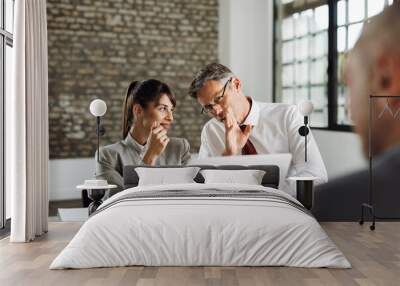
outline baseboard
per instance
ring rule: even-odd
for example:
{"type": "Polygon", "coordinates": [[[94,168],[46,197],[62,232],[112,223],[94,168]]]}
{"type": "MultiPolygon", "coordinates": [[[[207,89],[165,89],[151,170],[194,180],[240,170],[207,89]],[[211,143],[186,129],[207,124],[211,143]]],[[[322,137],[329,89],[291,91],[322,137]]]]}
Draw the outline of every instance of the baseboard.
{"type": "Polygon", "coordinates": [[[8,218],[5,223],[5,227],[0,229],[0,239],[2,239],[10,235],[11,223],[11,218],[8,218]]]}
{"type": "Polygon", "coordinates": [[[58,216],[57,215],[58,208],[81,208],[83,207],[81,199],[75,199],[73,200],[66,200],[50,201],[49,204],[49,215],[50,217],[54,216],[58,216]]]}

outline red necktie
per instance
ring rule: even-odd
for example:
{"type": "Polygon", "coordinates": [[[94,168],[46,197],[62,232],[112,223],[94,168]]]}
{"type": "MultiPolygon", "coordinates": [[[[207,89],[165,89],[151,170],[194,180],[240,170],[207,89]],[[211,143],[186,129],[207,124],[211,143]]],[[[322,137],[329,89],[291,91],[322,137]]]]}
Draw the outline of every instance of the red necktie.
{"type": "MultiPolygon", "coordinates": [[[[249,138],[244,146],[243,145],[242,151],[242,155],[256,155],[257,153],[257,152],[254,146],[250,140],[249,138]]],[[[246,125],[241,125],[240,127],[242,131],[246,128],[246,125]]]]}

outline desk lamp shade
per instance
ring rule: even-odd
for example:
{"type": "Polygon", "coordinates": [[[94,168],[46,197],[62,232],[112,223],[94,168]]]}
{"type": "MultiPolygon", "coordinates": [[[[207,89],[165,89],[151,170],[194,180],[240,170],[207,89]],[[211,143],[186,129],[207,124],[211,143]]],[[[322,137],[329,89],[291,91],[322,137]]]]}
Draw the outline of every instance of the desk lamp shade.
{"type": "Polygon", "coordinates": [[[313,104],[310,100],[306,100],[301,102],[298,104],[298,109],[301,115],[304,116],[309,116],[313,111],[314,109],[314,105],[313,104]]]}
{"type": "Polygon", "coordinates": [[[105,102],[103,100],[99,99],[96,99],[92,101],[90,105],[90,110],[91,114],[95,116],[96,117],[101,117],[105,114],[107,110],[107,106],[105,102]]]}

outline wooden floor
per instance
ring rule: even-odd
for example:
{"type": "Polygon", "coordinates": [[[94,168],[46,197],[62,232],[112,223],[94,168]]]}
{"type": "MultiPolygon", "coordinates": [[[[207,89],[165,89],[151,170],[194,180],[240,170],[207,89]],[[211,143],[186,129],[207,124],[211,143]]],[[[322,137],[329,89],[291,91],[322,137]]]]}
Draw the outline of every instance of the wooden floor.
{"type": "Polygon", "coordinates": [[[188,285],[253,285],[257,286],[268,285],[379,285],[387,286],[400,284],[400,222],[378,222],[375,232],[370,231],[367,225],[361,226],[356,223],[326,223],[322,224],[324,228],[332,239],[344,253],[352,264],[353,268],[348,270],[334,269],[312,269],[281,267],[137,267],[107,268],[83,270],[48,270],[49,265],[55,257],[66,245],[80,227],[80,223],[71,223],[51,222],[49,233],[42,238],[27,244],[10,244],[7,238],[0,241],[0,286],[35,285],[71,286],[78,285],[165,285],[169,286],[188,285]]]}

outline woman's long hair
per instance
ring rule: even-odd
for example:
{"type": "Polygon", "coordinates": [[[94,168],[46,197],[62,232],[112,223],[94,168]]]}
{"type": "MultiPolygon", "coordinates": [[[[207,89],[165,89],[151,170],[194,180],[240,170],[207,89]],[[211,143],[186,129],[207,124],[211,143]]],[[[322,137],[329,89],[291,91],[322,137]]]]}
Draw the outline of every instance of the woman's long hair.
{"type": "Polygon", "coordinates": [[[166,94],[169,98],[174,107],[176,106],[176,100],[175,96],[168,85],[158,80],[152,79],[143,81],[135,81],[131,82],[127,90],[123,106],[123,121],[122,119],[123,140],[127,136],[132,126],[134,121],[133,112],[133,108],[134,104],[138,104],[145,109],[151,101],[157,104],[162,94],[166,94]]]}

